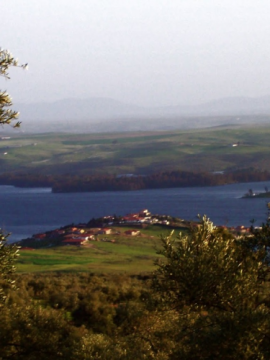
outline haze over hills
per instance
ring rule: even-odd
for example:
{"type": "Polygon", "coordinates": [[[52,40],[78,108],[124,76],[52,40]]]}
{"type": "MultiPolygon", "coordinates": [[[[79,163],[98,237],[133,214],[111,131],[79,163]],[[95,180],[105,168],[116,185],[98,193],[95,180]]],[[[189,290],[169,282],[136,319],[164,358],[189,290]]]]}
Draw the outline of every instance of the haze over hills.
{"type": "Polygon", "coordinates": [[[230,124],[237,124],[261,122],[268,122],[270,119],[270,96],[266,96],[257,98],[243,97],[229,97],[194,106],[145,107],[129,104],[112,99],[107,98],[71,99],[65,99],[49,103],[15,104],[14,109],[19,109],[20,113],[20,119],[24,124],[24,130],[28,132],[61,131],[70,131],[74,132],[89,131],[93,132],[116,131],[153,130],[164,130],[176,128],[190,128],[214,126],[230,124]]]}
{"type": "Polygon", "coordinates": [[[202,104],[190,109],[191,113],[195,113],[208,116],[211,115],[255,115],[270,114],[270,96],[265,96],[261,97],[254,98],[250,97],[231,97],[223,98],[202,104]]]}

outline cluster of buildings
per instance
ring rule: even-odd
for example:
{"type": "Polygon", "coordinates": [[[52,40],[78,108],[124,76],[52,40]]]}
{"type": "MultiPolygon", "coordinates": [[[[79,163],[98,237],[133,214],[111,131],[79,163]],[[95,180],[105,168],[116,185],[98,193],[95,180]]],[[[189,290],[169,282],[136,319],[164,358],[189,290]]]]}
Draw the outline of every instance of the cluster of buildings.
{"type": "MultiPolygon", "coordinates": [[[[47,246],[58,245],[92,246],[90,241],[105,241],[114,243],[115,241],[114,237],[123,236],[140,236],[141,234],[140,228],[143,228],[150,224],[157,224],[174,227],[174,226],[189,227],[191,223],[177,218],[177,225],[171,216],[163,215],[152,215],[146,208],[137,213],[127,214],[128,215],[118,217],[114,216],[107,216],[97,219],[93,219],[86,224],[80,224],[72,226],[68,226],[43,233],[36,234],[31,237],[36,242],[42,241],[48,244],[47,246]],[[121,232],[121,227],[135,227],[132,229],[124,229],[121,232]],[[108,235],[114,235],[113,236],[106,237],[108,235]]],[[[221,227],[233,233],[240,234],[248,233],[250,229],[244,226],[232,227],[221,227]]],[[[196,222],[193,226],[200,226],[196,222]]]]}
{"type": "Polygon", "coordinates": [[[143,210],[140,212],[135,214],[131,214],[121,217],[105,216],[95,221],[97,225],[91,225],[91,222],[84,224],[80,224],[73,226],[68,226],[43,233],[36,234],[32,236],[32,240],[39,242],[40,241],[47,242],[58,245],[69,245],[86,246],[91,244],[90,241],[103,241],[115,243],[115,240],[111,237],[106,237],[106,235],[123,236],[139,236],[141,233],[138,227],[143,227],[143,223],[148,224],[157,223],[159,219],[151,219],[151,213],[147,210],[143,210]],[[131,226],[131,225],[136,227],[136,229],[129,229],[119,233],[119,227],[124,226],[131,226]],[[117,230],[114,226],[118,226],[117,230]]]}

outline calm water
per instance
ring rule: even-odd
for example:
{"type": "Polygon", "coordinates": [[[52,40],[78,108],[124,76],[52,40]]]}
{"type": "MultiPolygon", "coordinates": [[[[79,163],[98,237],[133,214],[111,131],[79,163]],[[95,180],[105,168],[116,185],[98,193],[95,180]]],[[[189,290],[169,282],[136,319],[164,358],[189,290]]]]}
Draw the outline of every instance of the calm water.
{"type": "Polygon", "coordinates": [[[250,188],[261,193],[266,185],[270,189],[270,181],[266,182],[238,184],[214,187],[182,188],[172,189],[113,192],[89,193],[53,194],[49,188],[41,188],[23,189],[10,186],[0,186],[0,227],[6,232],[11,232],[10,240],[13,241],[22,239],[36,233],[52,229],[72,223],[87,222],[93,217],[98,217],[112,214],[123,215],[146,208],[153,213],[166,214],[190,220],[195,220],[198,214],[206,214],[217,225],[250,225],[250,220],[255,219],[255,224],[259,225],[266,219],[266,207],[267,199],[257,199],[249,200],[240,198],[250,188]]]}

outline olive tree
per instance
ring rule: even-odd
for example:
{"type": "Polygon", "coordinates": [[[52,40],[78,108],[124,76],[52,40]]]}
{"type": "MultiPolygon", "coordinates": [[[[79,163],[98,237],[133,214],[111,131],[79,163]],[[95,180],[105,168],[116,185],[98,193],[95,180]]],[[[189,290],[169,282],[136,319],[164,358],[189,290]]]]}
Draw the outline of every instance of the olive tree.
{"type": "MultiPolygon", "coordinates": [[[[15,270],[14,266],[14,262],[18,255],[18,247],[14,245],[7,245],[7,236],[0,230],[0,303],[3,303],[6,297],[5,291],[4,290],[7,286],[14,285],[12,279],[12,274],[15,270]]],[[[19,127],[21,123],[17,121],[19,113],[10,109],[12,105],[12,100],[8,93],[0,90],[0,124],[5,125],[13,123],[15,121],[14,127],[19,127]]],[[[23,65],[19,65],[17,61],[8,50],[4,50],[0,48],[0,76],[9,79],[9,75],[8,71],[10,67],[19,67],[26,68],[27,64],[23,65]]]]}
{"type": "Polygon", "coordinates": [[[251,232],[249,236],[238,237],[217,228],[213,224],[207,217],[203,217],[199,226],[191,227],[189,234],[181,235],[177,238],[172,234],[162,240],[162,248],[158,253],[163,256],[163,260],[156,261],[158,268],[154,275],[153,286],[153,294],[155,306],[159,309],[161,316],[170,314],[168,324],[158,332],[152,335],[151,342],[163,333],[170,339],[171,345],[167,359],[270,359],[270,324],[269,260],[268,254],[270,234],[269,226],[265,224],[261,230],[251,232]]]}
{"type": "MultiPolygon", "coordinates": [[[[12,105],[12,100],[9,94],[5,91],[0,91],[0,125],[10,124],[15,121],[13,127],[20,127],[20,122],[17,121],[19,113],[10,109],[12,105]]],[[[0,76],[5,77],[3,78],[10,79],[8,71],[10,67],[21,67],[25,69],[27,68],[27,64],[19,65],[18,60],[14,58],[12,54],[8,50],[0,49],[0,76]]]]}
{"type": "Polygon", "coordinates": [[[7,289],[11,287],[11,288],[15,288],[15,284],[13,279],[13,275],[15,271],[15,268],[14,264],[16,260],[19,255],[19,248],[15,245],[7,245],[7,241],[8,237],[0,230],[0,307],[5,302],[7,294],[7,289]]]}

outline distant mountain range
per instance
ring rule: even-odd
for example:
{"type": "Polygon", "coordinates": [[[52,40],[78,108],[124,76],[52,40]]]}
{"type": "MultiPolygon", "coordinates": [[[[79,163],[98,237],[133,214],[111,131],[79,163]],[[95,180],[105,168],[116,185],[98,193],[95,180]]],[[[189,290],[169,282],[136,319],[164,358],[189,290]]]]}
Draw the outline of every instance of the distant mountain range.
{"type": "Polygon", "coordinates": [[[270,114],[270,96],[264,96],[262,97],[253,98],[251,97],[229,97],[220,99],[205,103],[189,109],[191,113],[193,112],[198,114],[207,116],[212,115],[261,115],[270,114]]]}
{"type": "Polygon", "coordinates": [[[258,97],[260,98],[240,97],[228,97],[198,105],[192,106],[148,107],[143,107],[125,103],[112,99],[107,98],[71,99],[65,99],[49,103],[15,104],[13,108],[20,111],[20,119],[23,123],[26,131],[34,132],[47,131],[72,131],[81,132],[83,128],[90,126],[86,131],[109,131],[154,130],[162,129],[200,127],[222,125],[230,123],[249,123],[254,122],[254,116],[264,122],[269,121],[270,117],[270,96],[258,97]]]}

